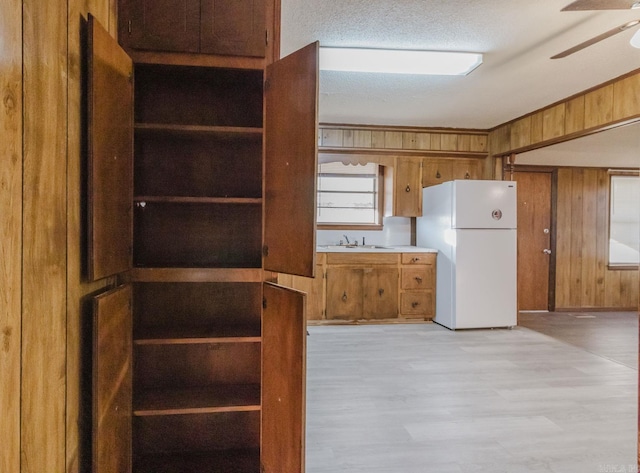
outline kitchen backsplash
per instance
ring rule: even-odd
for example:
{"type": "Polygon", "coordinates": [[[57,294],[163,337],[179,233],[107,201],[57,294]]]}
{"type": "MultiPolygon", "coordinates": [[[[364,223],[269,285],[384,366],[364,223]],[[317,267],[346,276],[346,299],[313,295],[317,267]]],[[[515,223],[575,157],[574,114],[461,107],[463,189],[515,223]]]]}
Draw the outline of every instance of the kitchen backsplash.
{"type": "Polygon", "coordinates": [[[316,245],[333,245],[338,244],[341,240],[346,243],[344,235],[347,236],[350,242],[358,241],[358,244],[362,244],[364,236],[366,245],[394,246],[407,245],[411,245],[411,219],[404,217],[385,217],[383,220],[383,229],[378,231],[376,230],[317,230],[316,245]]]}

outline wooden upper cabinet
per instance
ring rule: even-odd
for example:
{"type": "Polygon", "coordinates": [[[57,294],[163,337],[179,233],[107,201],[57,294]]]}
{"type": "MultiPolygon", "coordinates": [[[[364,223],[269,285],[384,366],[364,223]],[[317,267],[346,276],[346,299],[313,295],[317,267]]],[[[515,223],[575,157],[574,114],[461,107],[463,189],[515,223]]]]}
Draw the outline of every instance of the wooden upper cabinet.
{"type": "Polygon", "coordinates": [[[316,200],[318,72],[318,43],[316,42],[268,66],[265,87],[266,113],[265,132],[265,178],[264,269],[271,271],[313,277],[315,270],[315,244],[316,200]]]}
{"type": "Polygon", "coordinates": [[[96,280],[128,270],[132,267],[132,231],[133,159],[133,64],[129,57],[103,27],[90,14],[88,30],[88,162],[88,254],[87,271],[89,280],[96,280]]]}
{"type": "Polygon", "coordinates": [[[128,48],[143,50],[259,57],[264,57],[266,50],[266,13],[267,3],[263,0],[119,0],[119,41],[128,48]]]}
{"type": "Polygon", "coordinates": [[[422,183],[421,164],[420,160],[409,158],[397,158],[394,171],[394,205],[393,215],[398,216],[412,217],[421,216],[422,212],[422,183]]]}
{"type": "Polygon", "coordinates": [[[200,52],[207,53],[245,56],[264,57],[266,42],[265,16],[266,12],[266,2],[262,0],[201,0],[201,45],[200,52]]]}
{"type": "Polygon", "coordinates": [[[200,0],[119,0],[119,38],[121,43],[127,47],[134,49],[179,52],[198,52],[200,43],[200,0]]]}
{"type": "Polygon", "coordinates": [[[131,309],[132,291],[131,285],[124,285],[100,295],[93,299],[93,345],[94,349],[92,373],[93,410],[93,473],[131,472],[132,440],[132,317],[131,309]]]}

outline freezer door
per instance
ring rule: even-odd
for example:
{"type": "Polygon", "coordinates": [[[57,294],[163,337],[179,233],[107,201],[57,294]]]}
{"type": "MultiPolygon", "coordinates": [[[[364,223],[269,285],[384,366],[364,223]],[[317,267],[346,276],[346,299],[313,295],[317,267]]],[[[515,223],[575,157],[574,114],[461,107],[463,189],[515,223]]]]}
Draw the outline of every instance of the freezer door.
{"type": "Polygon", "coordinates": [[[452,187],[453,201],[452,224],[454,228],[463,229],[473,229],[494,228],[498,229],[511,228],[516,228],[517,224],[516,213],[517,206],[516,195],[516,182],[508,181],[482,180],[455,180],[452,187]]]}

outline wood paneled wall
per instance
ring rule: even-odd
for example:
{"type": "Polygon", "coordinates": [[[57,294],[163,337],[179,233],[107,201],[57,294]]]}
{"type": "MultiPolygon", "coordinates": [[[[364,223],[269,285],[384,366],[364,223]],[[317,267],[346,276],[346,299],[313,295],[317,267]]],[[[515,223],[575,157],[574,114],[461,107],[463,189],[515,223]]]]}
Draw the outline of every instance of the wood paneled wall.
{"type": "Polygon", "coordinates": [[[374,152],[378,151],[387,152],[394,150],[401,153],[440,156],[440,155],[453,156],[486,157],[488,150],[488,132],[483,130],[471,130],[424,128],[408,128],[394,127],[321,124],[319,128],[319,148],[324,151],[336,149],[366,152],[374,152]]]}
{"type": "Polygon", "coordinates": [[[491,156],[518,153],[592,133],[640,119],[640,69],[551,105],[501,125],[492,130],[489,135],[491,156]]]}
{"type": "Polygon", "coordinates": [[[0,414],[0,472],[18,472],[20,464],[20,414],[21,292],[22,281],[21,268],[22,233],[21,229],[22,201],[22,50],[22,2],[18,0],[3,1],[0,17],[0,414]]]}
{"type": "Polygon", "coordinates": [[[0,159],[0,352],[0,413],[0,471],[9,473],[72,472],[87,471],[90,432],[81,430],[89,425],[90,403],[83,390],[87,382],[87,361],[86,316],[81,309],[84,296],[108,286],[109,280],[86,285],[82,280],[83,236],[81,232],[84,146],[83,129],[83,53],[87,11],[92,12],[115,36],[116,0],[9,0],[3,3],[0,18],[0,159]]]}
{"type": "Polygon", "coordinates": [[[67,20],[66,1],[60,0],[23,0],[23,117],[24,121],[23,162],[23,237],[22,326],[21,439],[22,471],[65,471],[66,334],[66,139],[67,106],[66,102],[67,50],[66,24],[67,20]]]}
{"type": "Polygon", "coordinates": [[[564,168],[558,170],[557,198],[556,285],[556,310],[599,308],[634,309],[638,308],[638,270],[615,270],[607,268],[608,248],[609,176],[606,169],[564,168]]]}

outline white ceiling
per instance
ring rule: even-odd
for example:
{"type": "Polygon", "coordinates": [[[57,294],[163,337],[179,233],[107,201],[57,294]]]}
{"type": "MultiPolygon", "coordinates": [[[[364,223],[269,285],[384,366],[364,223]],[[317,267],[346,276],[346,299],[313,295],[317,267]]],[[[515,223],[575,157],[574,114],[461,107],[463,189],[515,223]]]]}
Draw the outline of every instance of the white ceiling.
{"type": "Polygon", "coordinates": [[[282,0],[282,56],[317,39],[324,46],[356,46],[376,48],[400,48],[484,52],[484,64],[465,77],[409,76],[382,74],[320,72],[320,122],[339,123],[446,127],[488,129],[640,67],[640,50],[629,46],[629,40],[637,28],[623,32],[564,59],[550,60],[551,56],[603,32],[634,19],[640,19],[640,11],[560,12],[572,0],[282,0]]]}

